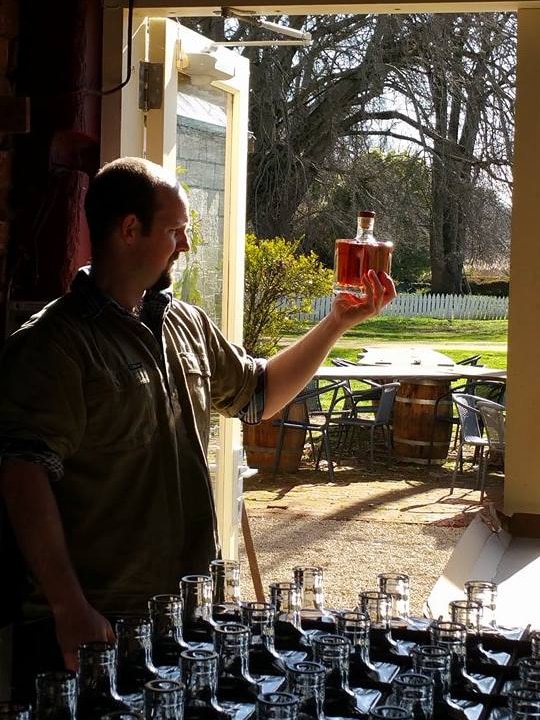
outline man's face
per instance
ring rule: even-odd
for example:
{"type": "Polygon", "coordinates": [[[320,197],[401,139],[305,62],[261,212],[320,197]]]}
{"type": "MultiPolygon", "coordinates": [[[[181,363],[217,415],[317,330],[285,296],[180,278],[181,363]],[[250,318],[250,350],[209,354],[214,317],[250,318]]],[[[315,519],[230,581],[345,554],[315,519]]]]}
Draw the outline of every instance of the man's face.
{"type": "Polygon", "coordinates": [[[149,234],[141,237],[141,251],[143,255],[141,261],[147,272],[149,282],[148,287],[159,290],[169,287],[172,282],[171,268],[181,252],[186,252],[190,250],[190,243],[188,235],[189,227],[189,213],[186,199],[184,193],[170,188],[159,188],[156,195],[157,207],[151,229],[149,234]]]}

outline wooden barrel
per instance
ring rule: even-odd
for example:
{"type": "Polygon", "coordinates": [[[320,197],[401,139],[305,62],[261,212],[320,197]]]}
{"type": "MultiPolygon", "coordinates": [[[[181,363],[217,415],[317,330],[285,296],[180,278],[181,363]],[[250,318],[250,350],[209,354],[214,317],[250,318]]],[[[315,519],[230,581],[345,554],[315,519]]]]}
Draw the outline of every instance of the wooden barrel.
{"type": "Polygon", "coordinates": [[[401,461],[419,464],[427,464],[430,460],[434,464],[443,465],[447,458],[452,430],[452,400],[450,394],[451,386],[449,380],[426,379],[415,379],[408,381],[402,381],[396,395],[393,412],[393,432],[394,452],[397,459],[401,461]],[[448,394],[445,398],[436,405],[438,399],[448,394]]]}
{"type": "MultiPolygon", "coordinates": [[[[243,441],[248,467],[273,470],[274,466],[276,449],[280,430],[280,426],[273,423],[282,416],[282,411],[271,418],[256,425],[243,425],[243,441]]],[[[285,428],[283,443],[278,470],[284,472],[291,472],[299,469],[302,457],[306,436],[306,428],[285,428]]],[[[288,418],[292,420],[305,421],[307,417],[306,410],[304,403],[295,403],[290,406],[288,418]]]]}

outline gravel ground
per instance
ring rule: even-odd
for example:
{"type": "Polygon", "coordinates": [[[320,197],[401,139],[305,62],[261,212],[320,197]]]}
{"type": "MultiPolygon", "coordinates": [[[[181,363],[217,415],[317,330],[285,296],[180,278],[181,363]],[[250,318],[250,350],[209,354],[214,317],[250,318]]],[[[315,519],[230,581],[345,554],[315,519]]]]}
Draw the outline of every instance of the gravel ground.
{"type": "MultiPolygon", "coordinates": [[[[421,615],[423,603],[450,556],[464,529],[429,525],[349,520],[330,520],[313,517],[296,517],[289,515],[270,514],[264,517],[250,516],[250,525],[264,589],[273,581],[285,581],[291,579],[293,566],[298,564],[323,566],[326,604],[330,608],[349,608],[355,606],[358,591],[376,589],[378,572],[406,572],[411,578],[411,614],[421,615]]],[[[244,599],[255,599],[245,549],[241,545],[242,579],[242,595],[244,599]]]]}

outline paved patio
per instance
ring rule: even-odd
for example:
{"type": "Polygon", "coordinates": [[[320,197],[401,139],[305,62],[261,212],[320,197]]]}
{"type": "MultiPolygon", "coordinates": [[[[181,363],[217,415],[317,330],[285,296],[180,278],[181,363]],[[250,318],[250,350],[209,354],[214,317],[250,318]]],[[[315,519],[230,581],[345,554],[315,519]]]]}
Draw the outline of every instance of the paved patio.
{"type": "MultiPolygon", "coordinates": [[[[264,588],[272,581],[289,579],[293,564],[321,564],[325,569],[328,606],[353,606],[358,590],[375,588],[377,572],[404,571],[411,576],[413,591],[411,599],[412,611],[421,614],[423,602],[440,574],[465,528],[478,512],[489,513],[490,507],[502,505],[503,473],[496,469],[490,471],[484,501],[480,505],[480,493],[475,488],[475,477],[466,464],[464,476],[459,474],[453,495],[449,493],[453,464],[451,460],[443,467],[414,466],[396,463],[387,468],[383,462],[377,463],[372,473],[360,461],[357,466],[344,466],[336,469],[334,482],[330,483],[325,468],[316,471],[307,459],[296,473],[278,474],[262,471],[245,482],[244,495],[264,588]]],[[[246,555],[242,547],[244,597],[253,596],[246,555]]]]}

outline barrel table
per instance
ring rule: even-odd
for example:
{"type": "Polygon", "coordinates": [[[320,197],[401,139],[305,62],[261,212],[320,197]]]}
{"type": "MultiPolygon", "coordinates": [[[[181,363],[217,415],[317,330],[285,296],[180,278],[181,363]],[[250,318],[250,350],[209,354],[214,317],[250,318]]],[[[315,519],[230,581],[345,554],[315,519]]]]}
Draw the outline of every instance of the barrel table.
{"type": "Polygon", "coordinates": [[[398,460],[418,464],[444,464],[448,454],[451,437],[453,412],[450,381],[443,379],[414,379],[401,379],[395,399],[393,411],[393,432],[394,454],[398,460]]]}
{"type": "Polygon", "coordinates": [[[397,460],[419,464],[442,464],[446,461],[451,438],[453,409],[451,395],[451,382],[460,379],[491,379],[506,380],[506,371],[491,368],[453,364],[451,360],[442,358],[437,364],[424,362],[399,363],[399,350],[388,353],[390,362],[384,362],[384,348],[380,347],[380,357],[375,364],[369,365],[366,361],[359,365],[337,366],[320,366],[316,374],[318,378],[357,380],[369,379],[381,383],[392,381],[400,382],[393,409],[393,431],[394,453],[397,460]]]}

